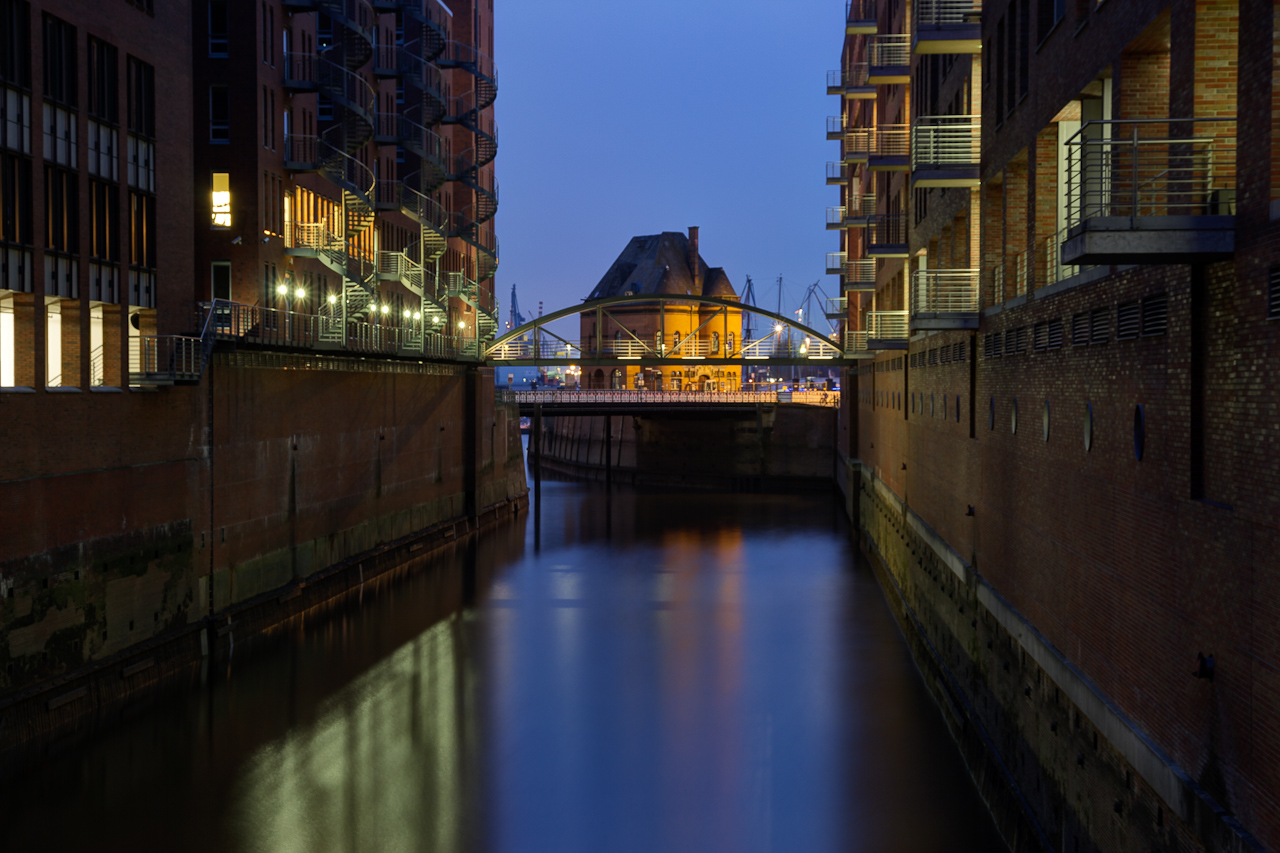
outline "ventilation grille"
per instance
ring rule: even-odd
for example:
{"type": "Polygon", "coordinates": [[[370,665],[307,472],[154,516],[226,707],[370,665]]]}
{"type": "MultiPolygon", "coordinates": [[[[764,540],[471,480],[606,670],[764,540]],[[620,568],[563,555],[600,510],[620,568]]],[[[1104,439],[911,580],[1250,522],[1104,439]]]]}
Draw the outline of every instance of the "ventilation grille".
{"type": "Polygon", "coordinates": [[[1105,308],[1093,309],[1090,315],[1090,345],[1106,344],[1109,337],[1109,310],[1105,308]]]}
{"type": "Polygon", "coordinates": [[[1074,315],[1072,319],[1072,346],[1086,346],[1089,342],[1089,315],[1085,311],[1074,315]]]}
{"type": "Polygon", "coordinates": [[[966,360],[967,352],[967,346],[962,343],[957,343],[952,346],[952,362],[962,362],[966,360]]]}
{"type": "Polygon", "coordinates": [[[1125,340],[1139,337],[1140,304],[1137,300],[1119,304],[1117,308],[1117,340],[1125,340]]]}
{"type": "Polygon", "coordinates": [[[1280,267],[1272,267],[1269,274],[1268,291],[1268,299],[1267,301],[1269,318],[1280,318],[1280,267]]]}
{"type": "Polygon", "coordinates": [[[1166,294],[1157,294],[1146,298],[1142,301],[1141,322],[1141,336],[1156,336],[1166,334],[1168,323],[1168,298],[1166,294]]]}
{"type": "Polygon", "coordinates": [[[1048,323],[1039,323],[1034,326],[1033,335],[1033,351],[1040,352],[1047,349],[1048,337],[1048,323]]]}
{"type": "Polygon", "coordinates": [[[1048,343],[1048,350],[1059,349],[1063,346],[1064,329],[1062,319],[1054,319],[1049,322],[1048,343]]]}

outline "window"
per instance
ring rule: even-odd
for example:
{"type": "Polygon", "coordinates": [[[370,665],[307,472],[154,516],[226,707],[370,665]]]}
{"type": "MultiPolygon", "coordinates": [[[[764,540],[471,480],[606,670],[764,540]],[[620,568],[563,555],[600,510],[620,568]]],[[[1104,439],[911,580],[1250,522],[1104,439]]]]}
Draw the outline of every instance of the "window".
{"type": "Polygon", "coordinates": [[[720,337],[719,332],[715,332],[713,331],[711,335],[711,352],[717,355],[720,351],[720,337]]]}
{"type": "Polygon", "coordinates": [[[0,81],[25,89],[30,88],[30,7],[26,0],[0,0],[0,81]]]}
{"type": "Polygon", "coordinates": [[[208,52],[211,57],[228,57],[229,45],[228,0],[209,0],[209,37],[208,52]]]}
{"type": "Polygon", "coordinates": [[[0,87],[0,147],[7,148],[26,154],[30,154],[30,95],[13,89],[0,87]]]}
{"type": "Polygon", "coordinates": [[[735,338],[733,332],[728,332],[726,342],[726,352],[732,355],[735,351],[735,338]]]}
{"type": "MultiPolygon", "coordinates": [[[[3,152],[0,156],[0,243],[28,245],[32,244],[32,199],[31,160],[25,157],[3,152]]],[[[18,290],[26,288],[7,287],[0,281],[0,289],[18,290]]]]}
{"type": "Polygon", "coordinates": [[[46,245],[50,250],[72,254],[79,253],[78,239],[78,175],[74,172],[49,165],[45,167],[46,245]]]}
{"type": "Polygon", "coordinates": [[[1037,17],[1038,25],[1038,41],[1043,41],[1057,24],[1065,17],[1065,10],[1066,0],[1038,0],[1038,13],[1037,17]]]}
{"type": "Polygon", "coordinates": [[[155,138],[154,68],[149,64],[130,56],[127,61],[127,68],[128,128],[130,132],[149,138],[155,138]]]}
{"type": "Polygon", "coordinates": [[[130,192],[130,225],[131,241],[130,262],[132,266],[150,269],[154,269],[156,265],[156,208],[154,196],[136,192],[130,192]]]}
{"type": "Polygon", "coordinates": [[[116,185],[97,180],[90,180],[91,254],[94,258],[111,261],[118,260],[119,228],[118,220],[119,200],[119,191],[116,185]]]}
{"type": "Polygon", "coordinates": [[[43,77],[45,98],[73,108],[77,105],[77,77],[76,28],[54,16],[45,14],[43,18],[43,77]]]}
{"type": "Polygon", "coordinates": [[[215,172],[212,176],[211,201],[212,217],[212,228],[230,228],[232,223],[231,216],[231,195],[229,179],[229,173],[215,172]]]}
{"type": "Polygon", "coordinates": [[[223,85],[211,85],[209,91],[210,143],[223,144],[229,143],[229,101],[228,88],[223,85]]]}
{"type": "Polygon", "coordinates": [[[117,133],[113,127],[94,120],[89,120],[88,128],[89,174],[114,181],[118,180],[117,133]]]}
{"type": "Polygon", "coordinates": [[[139,10],[154,15],[154,0],[125,0],[139,10]]]}
{"type": "Polygon", "coordinates": [[[231,265],[229,261],[214,261],[211,265],[211,299],[231,300],[231,265]]]}
{"type": "Polygon", "coordinates": [[[117,70],[118,56],[116,47],[90,36],[88,42],[88,109],[89,115],[113,125],[118,122],[118,74],[117,70]]]}
{"type": "Polygon", "coordinates": [[[154,143],[136,137],[131,134],[128,138],[128,183],[132,187],[149,192],[155,192],[154,143]]]}

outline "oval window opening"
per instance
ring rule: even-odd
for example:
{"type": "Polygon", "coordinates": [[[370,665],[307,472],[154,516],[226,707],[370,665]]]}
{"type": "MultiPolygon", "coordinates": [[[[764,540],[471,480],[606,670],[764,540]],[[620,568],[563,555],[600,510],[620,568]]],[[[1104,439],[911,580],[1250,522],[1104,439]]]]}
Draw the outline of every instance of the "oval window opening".
{"type": "Polygon", "coordinates": [[[1084,446],[1087,453],[1091,450],[1093,435],[1093,417],[1092,408],[1090,403],[1086,403],[1083,419],[1083,432],[1084,446]]]}
{"type": "Polygon", "coordinates": [[[1043,409],[1043,438],[1046,443],[1049,439],[1050,433],[1050,402],[1045,399],[1043,409]]]}
{"type": "Polygon", "coordinates": [[[1145,422],[1144,407],[1141,403],[1135,407],[1133,428],[1134,434],[1134,450],[1136,461],[1142,461],[1144,456],[1145,448],[1145,422]]]}
{"type": "Polygon", "coordinates": [[[1011,418],[1011,432],[1016,435],[1018,424],[1018,404],[1016,398],[1012,401],[1011,418]]]}

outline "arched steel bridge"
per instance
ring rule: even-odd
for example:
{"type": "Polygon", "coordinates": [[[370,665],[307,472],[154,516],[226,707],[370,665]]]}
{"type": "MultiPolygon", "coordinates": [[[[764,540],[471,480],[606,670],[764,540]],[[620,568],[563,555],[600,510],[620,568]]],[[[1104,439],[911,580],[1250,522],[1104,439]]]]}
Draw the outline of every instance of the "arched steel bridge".
{"type": "Polygon", "coordinates": [[[768,364],[786,366],[842,365],[874,356],[868,351],[866,333],[849,333],[844,342],[782,315],[761,308],[718,297],[631,295],[590,300],[543,316],[511,330],[484,346],[484,361],[497,366],[678,366],[693,361],[711,365],[768,364]],[[612,310],[642,308],[662,316],[669,306],[687,311],[690,306],[713,306],[717,309],[678,343],[644,339],[628,328],[629,316],[615,316],[612,310]],[[732,343],[727,334],[717,343],[709,339],[710,331],[718,331],[730,311],[754,314],[769,321],[769,334],[754,340],[741,340],[741,326],[735,329],[732,343]],[[549,330],[549,323],[585,313],[595,313],[595,335],[591,340],[572,341],[549,330]],[[618,340],[603,336],[605,321],[610,319],[623,334],[618,340]]]}

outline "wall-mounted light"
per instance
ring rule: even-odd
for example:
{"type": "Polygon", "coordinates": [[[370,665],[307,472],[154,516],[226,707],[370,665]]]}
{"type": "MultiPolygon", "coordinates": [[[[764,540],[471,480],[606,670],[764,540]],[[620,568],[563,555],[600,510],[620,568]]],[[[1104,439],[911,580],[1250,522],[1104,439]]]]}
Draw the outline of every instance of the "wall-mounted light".
{"type": "Polygon", "coordinates": [[[298,287],[295,292],[295,297],[300,300],[305,299],[306,295],[306,291],[303,287],[298,287]]]}
{"type": "Polygon", "coordinates": [[[390,309],[389,305],[384,303],[381,307],[381,313],[385,315],[389,313],[390,309]]]}
{"type": "Polygon", "coordinates": [[[336,303],[337,299],[336,295],[330,294],[328,298],[328,303],[332,304],[336,303]]]}
{"type": "Polygon", "coordinates": [[[277,287],[277,291],[278,295],[282,296],[286,296],[288,293],[288,287],[284,284],[279,284],[277,287]]]}

